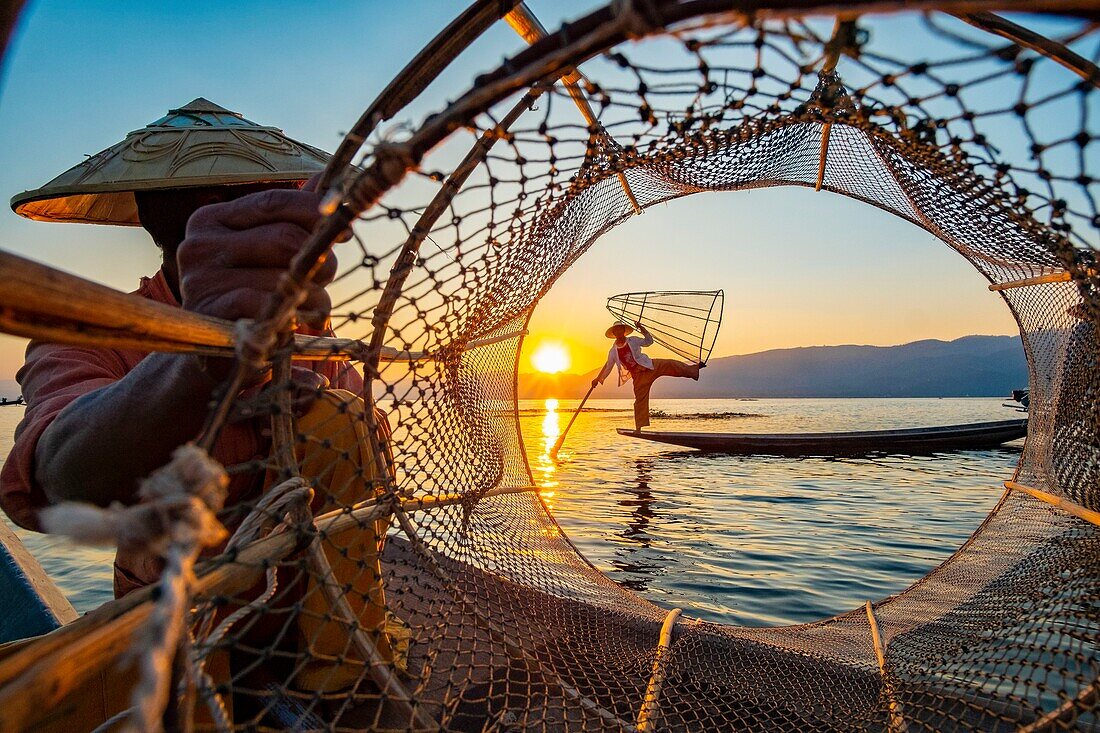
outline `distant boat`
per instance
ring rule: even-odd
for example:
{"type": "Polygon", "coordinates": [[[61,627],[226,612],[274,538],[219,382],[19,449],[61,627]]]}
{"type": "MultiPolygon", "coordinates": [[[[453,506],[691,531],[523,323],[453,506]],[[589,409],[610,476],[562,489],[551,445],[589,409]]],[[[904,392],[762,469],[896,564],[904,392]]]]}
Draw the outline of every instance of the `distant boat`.
{"type": "Polygon", "coordinates": [[[1025,436],[1027,431],[1027,419],[1016,419],[958,425],[872,431],[772,434],[650,431],[638,432],[622,428],[616,430],[620,435],[706,451],[748,455],[815,456],[858,455],[872,453],[913,453],[920,454],[942,451],[991,448],[1025,436]]]}
{"type": "Polygon", "coordinates": [[[5,406],[24,405],[25,403],[23,396],[19,395],[15,400],[9,400],[6,398],[0,398],[0,406],[5,406]]]}

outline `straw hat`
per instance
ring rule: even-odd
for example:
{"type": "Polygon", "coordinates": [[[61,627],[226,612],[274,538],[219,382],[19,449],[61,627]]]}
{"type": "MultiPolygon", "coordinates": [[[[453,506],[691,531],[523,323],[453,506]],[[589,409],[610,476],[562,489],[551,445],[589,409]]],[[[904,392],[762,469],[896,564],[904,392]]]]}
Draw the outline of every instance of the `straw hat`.
{"type": "Polygon", "coordinates": [[[325,167],[329,154],[289,138],[278,128],[261,126],[201,97],[139,130],[129,133],[123,141],[94,155],[38,189],[13,196],[10,204],[19,215],[35,220],[140,226],[133,192],[207,186],[304,181],[325,167]]]}
{"type": "Polygon", "coordinates": [[[618,338],[620,335],[624,337],[630,335],[634,330],[632,327],[621,323],[616,323],[606,330],[605,335],[608,338],[618,338]]]}

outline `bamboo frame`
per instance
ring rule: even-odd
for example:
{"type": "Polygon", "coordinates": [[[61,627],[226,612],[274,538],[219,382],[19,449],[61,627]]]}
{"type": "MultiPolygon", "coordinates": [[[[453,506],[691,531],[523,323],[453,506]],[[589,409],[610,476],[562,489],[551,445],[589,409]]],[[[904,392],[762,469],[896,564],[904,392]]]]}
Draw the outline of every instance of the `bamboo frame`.
{"type": "MultiPolygon", "coordinates": [[[[22,730],[34,723],[38,715],[55,707],[67,695],[93,676],[115,664],[130,651],[132,642],[142,631],[153,610],[150,600],[155,588],[150,586],[106,604],[0,661],[0,730],[22,730]]],[[[308,549],[310,537],[299,531],[288,531],[262,538],[243,547],[232,557],[214,558],[198,569],[192,591],[194,596],[231,595],[246,592],[259,581],[269,565],[282,561],[297,550],[308,549]]],[[[314,518],[319,536],[367,524],[392,512],[394,508],[387,502],[368,501],[352,509],[335,510],[314,518]]],[[[409,511],[463,504],[473,497],[455,494],[442,497],[407,498],[400,503],[409,511]]],[[[480,498],[539,491],[537,486],[502,487],[485,492],[480,498]]]]}
{"type": "Polygon", "coordinates": [[[659,717],[659,709],[660,695],[667,668],[667,660],[672,644],[672,634],[676,623],[682,613],[682,609],[674,608],[667,614],[661,627],[658,641],[657,650],[652,669],[651,676],[646,689],[644,699],[637,718],[636,729],[639,733],[652,733],[656,728],[659,717]]]}
{"type": "Polygon", "coordinates": [[[1029,495],[1036,499],[1056,507],[1072,515],[1100,527],[1100,512],[1089,509],[1066,499],[1030,486],[1011,481],[1004,481],[1004,487],[1009,490],[1018,491],[1029,495]]]}
{"type": "Polygon", "coordinates": [[[900,715],[897,702],[893,694],[892,686],[887,676],[885,654],[885,646],[882,640],[877,622],[871,602],[868,600],[865,605],[866,613],[871,633],[875,655],[883,681],[884,690],[888,703],[889,727],[890,733],[904,733],[907,729],[904,719],[900,715]]]}
{"type": "Polygon", "coordinates": [[[821,192],[824,182],[830,139],[832,122],[824,122],[822,129],[818,170],[814,188],[815,192],[821,192]]]}
{"type": "MultiPolygon", "coordinates": [[[[643,18],[627,3],[592,13],[553,37],[541,41],[508,65],[491,74],[445,113],[433,119],[405,145],[381,149],[373,165],[356,180],[352,206],[343,207],[314,233],[295,262],[287,281],[291,288],[313,272],[333,240],[355,216],[353,209],[366,210],[431,148],[447,137],[464,120],[559,67],[579,60],[617,42],[662,25],[668,25],[706,13],[756,13],[758,17],[778,17],[835,11],[838,4],[824,0],[768,3],[767,8],[707,0],[677,4],[652,2],[650,17],[643,18]]],[[[64,666],[38,652],[30,656],[20,653],[0,664],[0,679],[9,680],[0,691],[0,727],[7,728],[8,715],[17,707],[25,713],[49,708],[38,707],[43,699],[60,699],[62,688],[72,689],[77,683],[72,667],[85,667],[85,678],[127,649],[130,637],[117,632],[128,625],[132,634],[143,610],[147,617],[150,607],[139,602],[149,594],[136,594],[132,605],[120,605],[98,615],[89,615],[62,630],[45,648],[65,651],[64,666]],[[28,673],[16,681],[25,697],[13,695],[10,671],[21,664],[28,673]],[[99,625],[84,620],[107,617],[119,622],[99,625]],[[49,683],[41,672],[45,664],[54,672],[49,683]],[[79,636],[74,627],[92,632],[79,636]]],[[[1007,0],[997,3],[980,0],[963,0],[944,4],[930,1],[871,0],[851,5],[863,12],[944,8],[965,12],[993,7],[1034,11],[1084,8],[1083,3],[1066,0],[1007,0]]],[[[226,589],[237,583],[242,591],[252,577],[235,564],[214,567],[199,580],[200,587],[226,589]]],[[[287,546],[282,558],[294,550],[299,540],[288,532],[252,544],[237,557],[264,560],[273,557],[270,551],[287,546]]],[[[280,317],[289,318],[292,298],[283,295],[267,309],[274,329],[281,326],[280,317]]],[[[259,573],[259,568],[245,568],[246,572],[259,573]]]]}
{"type": "Polygon", "coordinates": [[[1072,280],[1071,274],[1067,271],[1059,271],[1026,278],[998,283],[991,283],[988,287],[988,291],[997,292],[1034,285],[1063,282],[1068,282],[1072,280]]]}
{"type": "Polygon", "coordinates": [[[991,34],[1002,37],[1020,46],[1039,53],[1068,69],[1095,86],[1100,87],[1100,67],[1060,43],[1055,42],[991,12],[981,12],[954,15],[958,19],[991,34]]]}
{"type": "MultiPolygon", "coordinates": [[[[432,150],[460,127],[518,90],[529,89],[544,79],[563,75],[582,61],[622,41],[642,37],[694,18],[779,18],[841,12],[846,14],[933,9],[949,12],[976,12],[994,7],[993,0],[866,0],[837,7],[837,0],[776,0],[763,7],[756,3],[738,2],[731,7],[728,0],[651,0],[643,13],[631,3],[614,3],[565,26],[499,65],[496,70],[479,77],[475,86],[440,113],[429,118],[421,128],[403,143],[382,143],[374,148],[371,165],[361,170],[338,196],[329,195],[325,211],[332,211],[307,238],[280,281],[278,293],[272,294],[255,330],[257,343],[269,341],[272,333],[287,329],[294,316],[295,303],[305,283],[314,277],[332,245],[362,212],[370,209],[432,150]]],[[[233,398],[247,379],[248,365],[239,362],[223,389],[223,397],[213,409],[196,442],[198,446],[209,450],[229,416],[233,398]]],[[[1079,8],[1082,0],[999,0],[996,6],[1005,11],[1018,7],[1034,12],[1079,8]]],[[[362,141],[358,129],[347,137],[346,160],[333,159],[333,170],[347,164],[362,141]]]]}
{"type": "MultiPolygon", "coordinates": [[[[476,0],[441,31],[401,70],[363,113],[339,146],[322,175],[318,186],[318,190],[328,190],[337,184],[339,176],[351,163],[356,153],[377,125],[395,115],[422,92],[455,58],[521,0],[476,0]]],[[[339,195],[326,197],[325,213],[331,213],[339,203],[339,195]]]]}
{"type": "MultiPolygon", "coordinates": [[[[0,331],[13,335],[79,346],[125,349],[166,353],[183,353],[219,357],[234,357],[238,335],[233,322],[193,313],[173,306],[122,292],[0,250],[0,331]]],[[[297,334],[291,345],[295,360],[369,360],[369,347],[361,340],[297,334]]],[[[435,353],[426,351],[401,351],[385,346],[379,346],[378,360],[388,362],[416,362],[436,359],[435,353]]],[[[465,351],[523,335],[519,331],[466,342],[465,351]]]]}
{"type": "MultiPolygon", "coordinates": [[[[504,18],[510,27],[529,44],[533,44],[549,35],[547,30],[525,3],[520,1],[504,18]]],[[[583,78],[578,69],[573,68],[559,79],[565,88],[592,132],[602,128],[587,98],[578,84],[583,78]]],[[[622,188],[636,214],[642,214],[643,210],[631,188],[624,172],[618,170],[616,174],[622,188]]]]}

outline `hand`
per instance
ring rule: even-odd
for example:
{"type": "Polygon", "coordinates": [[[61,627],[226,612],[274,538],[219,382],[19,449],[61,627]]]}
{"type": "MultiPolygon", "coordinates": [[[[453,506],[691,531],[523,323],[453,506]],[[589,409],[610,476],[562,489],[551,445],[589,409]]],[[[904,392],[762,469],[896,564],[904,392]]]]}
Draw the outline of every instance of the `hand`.
{"type": "MultiPolygon", "coordinates": [[[[322,195],[310,190],[272,189],[247,195],[229,202],[212,204],[198,209],[188,221],[185,238],[177,251],[182,307],[189,311],[230,320],[259,317],[284,272],[322,216],[318,209],[322,195]]],[[[336,257],[330,253],[307,288],[306,298],[299,307],[303,314],[309,314],[309,326],[324,327],[331,309],[331,302],[325,288],[335,277],[337,266],[336,257]]]]}
{"type": "Polygon", "coordinates": [[[591,386],[593,389],[597,387],[600,383],[599,380],[594,378],[591,382],[591,386]]]}
{"type": "Polygon", "coordinates": [[[635,321],[634,326],[636,329],[641,330],[643,329],[643,325],[640,320],[636,320],[638,321],[635,321]]]}
{"type": "Polygon", "coordinates": [[[329,380],[324,376],[303,367],[291,366],[290,383],[275,385],[269,381],[242,391],[233,406],[229,421],[234,422],[268,416],[274,412],[279,390],[289,390],[291,394],[291,403],[293,414],[298,418],[303,417],[323,391],[329,387],[329,380]]]}

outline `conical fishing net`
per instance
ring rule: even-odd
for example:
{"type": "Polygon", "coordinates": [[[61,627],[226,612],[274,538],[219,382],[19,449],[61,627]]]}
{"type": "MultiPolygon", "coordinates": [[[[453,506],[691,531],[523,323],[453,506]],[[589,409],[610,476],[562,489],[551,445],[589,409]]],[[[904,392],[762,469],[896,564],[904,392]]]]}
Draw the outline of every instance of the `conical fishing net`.
{"type": "MultiPolygon", "coordinates": [[[[331,218],[294,263],[288,294],[350,222],[354,239],[335,246],[341,272],[331,289],[336,339],[284,337],[295,302],[286,296],[237,340],[239,354],[275,363],[268,407],[249,414],[272,424],[272,451],[228,472],[253,477],[255,490],[219,514],[231,530],[248,525],[226,553],[199,563],[183,643],[161,668],[171,724],[194,706],[198,729],[701,730],[1099,730],[1100,484],[1097,233],[1098,153],[1097,33],[1088,17],[1029,16],[1030,31],[988,14],[867,15],[836,22],[797,4],[755,4],[751,12],[708,0],[615,2],[543,39],[483,76],[419,125],[385,125],[455,49],[511,3],[480,2],[420,60],[361,121],[338,154],[331,218]],[[666,610],[611,582],[575,550],[540,497],[523,447],[516,407],[517,362],[528,321],[542,294],[606,232],[651,205],[691,194],[799,185],[859,199],[933,233],[987,277],[1019,322],[1030,371],[1030,434],[1009,488],[988,518],[953,556],[906,591],[820,623],[772,629],[731,627],[684,617],[664,625],[666,610]],[[292,420],[288,407],[290,352],[338,361],[366,377],[362,392],[324,396],[325,410],[292,420]],[[305,484],[315,491],[311,503],[292,490],[305,484]],[[260,504],[280,484],[292,491],[260,504]]],[[[145,591],[125,599],[0,663],[0,708],[6,729],[33,728],[45,709],[65,711],[94,672],[130,685],[117,663],[122,649],[143,645],[141,610],[164,600],[164,591],[145,591]],[[92,653],[94,660],[61,676],[43,659],[92,653]]],[[[63,313],[37,320],[5,315],[8,330],[67,339],[63,313]]],[[[207,449],[241,397],[231,382],[198,443],[207,449]]]]}
{"type": "Polygon", "coordinates": [[[608,299],[607,308],[618,321],[630,325],[641,323],[651,334],[655,341],[679,356],[693,363],[706,363],[712,353],[722,320],[724,300],[724,292],[720,291],[657,291],[626,293],[612,296],[608,299]]]}

